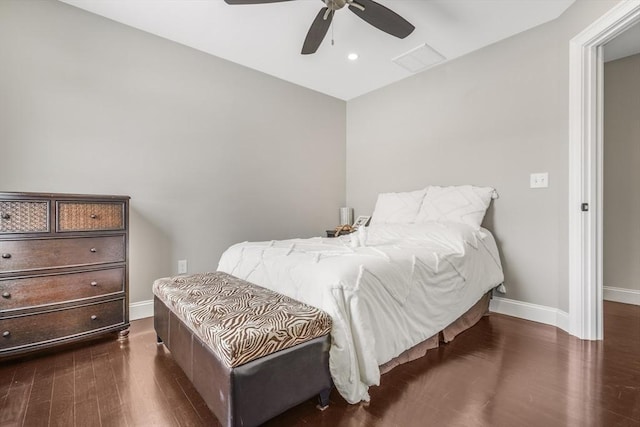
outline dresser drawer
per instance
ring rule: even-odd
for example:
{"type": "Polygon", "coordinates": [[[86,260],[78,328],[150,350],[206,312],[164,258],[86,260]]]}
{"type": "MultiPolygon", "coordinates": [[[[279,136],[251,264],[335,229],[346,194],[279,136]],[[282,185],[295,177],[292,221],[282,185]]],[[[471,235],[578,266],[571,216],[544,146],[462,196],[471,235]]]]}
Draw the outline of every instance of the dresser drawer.
{"type": "Polygon", "coordinates": [[[103,202],[99,203],[79,202],[57,202],[57,231],[63,232],[74,231],[118,230],[125,230],[125,205],[121,202],[103,202]]]}
{"type": "Polygon", "coordinates": [[[23,346],[33,343],[41,343],[61,338],[70,337],[80,334],[100,329],[124,324],[124,299],[57,311],[36,314],[6,319],[0,319],[0,351],[7,349],[23,346]]]}
{"type": "Polygon", "coordinates": [[[37,233],[49,231],[49,202],[45,201],[7,201],[0,201],[0,233],[37,233]]]}
{"type": "Polygon", "coordinates": [[[0,241],[0,272],[25,271],[58,267],[88,265],[105,263],[124,262],[126,257],[125,242],[125,235],[83,238],[33,239],[0,241]]]}
{"type": "Polygon", "coordinates": [[[101,296],[120,292],[124,292],[125,282],[125,269],[122,267],[113,269],[76,273],[27,278],[0,280],[0,311],[4,310],[19,309],[43,305],[53,304],[76,300],[101,296]]]}

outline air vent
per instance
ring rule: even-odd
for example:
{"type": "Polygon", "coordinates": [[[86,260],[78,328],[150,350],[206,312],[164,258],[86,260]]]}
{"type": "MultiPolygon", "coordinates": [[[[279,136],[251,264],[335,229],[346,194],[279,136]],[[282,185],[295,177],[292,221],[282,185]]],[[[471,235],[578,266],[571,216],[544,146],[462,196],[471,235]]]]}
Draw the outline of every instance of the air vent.
{"type": "Polygon", "coordinates": [[[434,49],[425,43],[391,60],[411,73],[416,73],[427,69],[428,68],[445,60],[446,58],[434,49]]]}

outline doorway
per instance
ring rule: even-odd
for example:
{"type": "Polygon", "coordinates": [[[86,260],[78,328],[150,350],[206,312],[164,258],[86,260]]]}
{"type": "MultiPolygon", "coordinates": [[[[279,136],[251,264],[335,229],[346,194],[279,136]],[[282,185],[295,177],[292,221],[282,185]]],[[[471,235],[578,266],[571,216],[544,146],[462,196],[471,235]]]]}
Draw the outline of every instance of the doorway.
{"type": "Polygon", "coordinates": [[[640,306],[640,221],[640,157],[640,22],[633,26],[604,46],[604,106],[603,131],[603,300],[640,306]]]}
{"type": "Polygon", "coordinates": [[[619,4],[573,39],[570,48],[570,74],[569,197],[569,332],[582,339],[603,340],[603,100],[604,61],[603,56],[603,46],[640,21],[640,1],[627,1],[619,4]]]}

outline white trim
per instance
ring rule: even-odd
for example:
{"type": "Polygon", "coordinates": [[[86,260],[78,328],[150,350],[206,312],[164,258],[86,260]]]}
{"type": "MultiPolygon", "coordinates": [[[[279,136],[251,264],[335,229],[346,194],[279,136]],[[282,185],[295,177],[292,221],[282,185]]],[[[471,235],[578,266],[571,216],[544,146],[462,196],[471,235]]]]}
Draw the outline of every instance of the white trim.
{"type": "Polygon", "coordinates": [[[524,319],[554,326],[566,331],[568,330],[569,322],[569,317],[568,313],[555,308],[499,297],[494,296],[491,301],[489,308],[491,312],[503,314],[524,319]]]}
{"type": "Polygon", "coordinates": [[[570,41],[569,131],[569,332],[582,339],[602,339],[602,136],[602,46],[640,20],[640,0],[628,0],[620,3],[570,41]],[[584,202],[591,204],[589,212],[581,212],[580,205],[584,202]]]}
{"type": "Polygon", "coordinates": [[[616,302],[636,305],[640,305],[640,290],[607,286],[603,286],[603,296],[604,300],[616,302]]]}
{"type": "Polygon", "coordinates": [[[130,317],[130,321],[136,320],[149,317],[153,317],[154,313],[154,305],[153,300],[142,301],[129,304],[130,312],[129,310],[130,317]]]}

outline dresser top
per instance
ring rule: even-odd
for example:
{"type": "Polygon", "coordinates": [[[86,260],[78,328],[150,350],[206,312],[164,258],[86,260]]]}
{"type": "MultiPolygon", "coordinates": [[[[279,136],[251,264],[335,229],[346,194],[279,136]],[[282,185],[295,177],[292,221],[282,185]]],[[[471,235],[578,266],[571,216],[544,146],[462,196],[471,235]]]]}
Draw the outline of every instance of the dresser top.
{"type": "Polygon", "coordinates": [[[66,199],[103,199],[107,200],[111,199],[115,200],[130,199],[130,196],[120,195],[111,195],[89,194],[78,194],[56,193],[47,193],[25,192],[0,192],[0,198],[7,199],[41,198],[66,199]]]}

